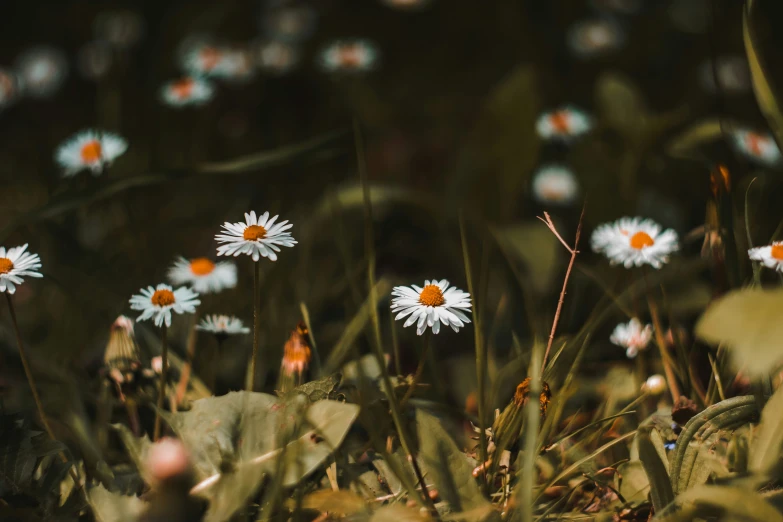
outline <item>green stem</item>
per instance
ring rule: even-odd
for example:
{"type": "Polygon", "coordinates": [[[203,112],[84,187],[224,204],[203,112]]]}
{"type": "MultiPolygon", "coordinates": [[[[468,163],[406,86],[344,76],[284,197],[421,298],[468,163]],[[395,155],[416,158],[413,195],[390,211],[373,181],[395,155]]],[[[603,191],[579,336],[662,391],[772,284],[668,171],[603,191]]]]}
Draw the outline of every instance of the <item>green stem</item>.
{"type": "Polygon", "coordinates": [[[260,341],[260,308],[261,304],[260,293],[260,261],[254,261],[254,278],[253,287],[254,315],[253,344],[252,355],[250,369],[250,376],[249,391],[255,391],[256,387],[256,367],[260,341]]]}
{"type": "Polygon", "coordinates": [[[400,410],[404,407],[413,394],[416,388],[422,377],[426,359],[430,350],[431,342],[431,332],[429,328],[424,332],[424,345],[417,368],[412,381],[405,394],[400,402],[400,410]]]}
{"type": "Polygon", "coordinates": [[[164,324],[161,328],[161,375],[156,414],[153,435],[153,440],[156,441],[159,439],[161,431],[161,412],[164,406],[164,402],[166,393],[166,384],[168,376],[167,337],[167,326],[164,324]]]}

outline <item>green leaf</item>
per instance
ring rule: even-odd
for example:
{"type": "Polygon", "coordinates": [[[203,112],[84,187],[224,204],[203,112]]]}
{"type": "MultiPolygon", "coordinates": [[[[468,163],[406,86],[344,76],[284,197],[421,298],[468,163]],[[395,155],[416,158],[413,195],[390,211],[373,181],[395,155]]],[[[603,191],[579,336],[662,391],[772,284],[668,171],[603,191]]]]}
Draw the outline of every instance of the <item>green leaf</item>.
{"type": "MultiPolygon", "coordinates": [[[[694,124],[683,131],[670,140],[667,146],[667,151],[670,156],[678,158],[691,159],[700,157],[695,154],[698,148],[711,144],[721,139],[723,135],[721,118],[710,118],[694,124]]],[[[732,124],[723,120],[723,125],[728,127],[732,124]]]]}
{"type": "Polygon", "coordinates": [[[126,449],[130,458],[136,466],[143,479],[147,484],[151,483],[151,478],[146,472],[146,460],[149,450],[152,446],[152,443],[146,434],[141,437],[135,437],[127,426],[118,423],[110,425],[118,434],[126,449]]]}
{"type": "Polygon", "coordinates": [[[429,522],[431,519],[428,513],[416,508],[410,508],[398,503],[381,507],[380,509],[376,510],[370,519],[370,522],[429,522]]]}
{"type": "Polygon", "coordinates": [[[740,520],[748,522],[783,522],[783,515],[760,495],[744,488],[723,486],[698,486],[677,496],[674,502],[656,515],[655,522],[682,522],[705,518],[712,518],[719,516],[721,520],[740,520]]]}
{"type": "Polygon", "coordinates": [[[654,428],[639,430],[637,434],[637,439],[639,451],[639,456],[649,481],[652,502],[656,512],[661,510],[674,499],[672,488],[666,467],[652,439],[654,432],[657,437],[657,433],[654,428]]]}
{"type": "Polygon", "coordinates": [[[747,288],[733,291],[713,302],[698,321],[695,331],[697,336],[708,343],[721,344],[729,348],[736,367],[743,370],[749,377],[754,378],[766,375],[783,362],[783,323],[780,319],[780,311],[783,307],[783,289],[767,290],[756,288],[747,288]]]}
{"type": "Polygon", "coordinates": [[[764,473],[779,464],[783,447],[783,387],[779,387],[768,400],[761,413],[761,420],[756,435],[751,444],[749,458],[749,470],[764,473]]]}
{"type": "Polygon", "coordinates": [[[543,292],[551,286],[553,278],[558,271],[559,263],[558,249],[562,248],[554,235],[542,222],[534,221],[493,228],[492,232],[505,256],[513,264],[521,263],[523,270],[531,287],[538,292],[543,292]]]}
{"type": "Polygon", "coordinates": [[[783,144],[783,115],[779,104],[776,98],[763,64],[759,55],[758,41],[755,32],[754,15],[756,0],[747,0],[743,14],[743,40],[748,60],[753,88],[758,104],[770,127],[779,147],[783,144]]]}
{"type": "Polygon", "coordinates": [[[604,74],[598,79],[595,89],[595,97],[596,105],[603,121],[617,130],[632,135],[637,135],[642,133],[647,122],[648,115],[643,95],[639,89],[632,83],[630,79],[619,73],[610,72],[604,74]]]}
{"type": "Polygon", "coordinates": [[[86,491],[87,500],[92,510],[97,522],[136,522],[139,516],[145,509],[146,503],[142,501],[136,496],[126,496],[113,493],[108,491],[102,485],[98,485],[86,491]]]}
{"type": "Polygon", "coordinates": [[[349,516],[367,510],[368,506],[366,500],[353,492],[346,490],[320,490],[305,496],[302,502],[302,508],[324,512],[333,513],[339,516],[349,516]]]}
{"type": "Polygon", "coordinates": [[[467,511],[487,506],[488,502],[482,494],[472,474],[472,467],[469,463],[466,456],[457,446],[438,420],[433,416],[421,410],[416,410],[416,420],[420,449],[419,456],[426,471],[426,476],[431,479],[438,491],[441,498],[447,502],[453,511],[467,511]]]}

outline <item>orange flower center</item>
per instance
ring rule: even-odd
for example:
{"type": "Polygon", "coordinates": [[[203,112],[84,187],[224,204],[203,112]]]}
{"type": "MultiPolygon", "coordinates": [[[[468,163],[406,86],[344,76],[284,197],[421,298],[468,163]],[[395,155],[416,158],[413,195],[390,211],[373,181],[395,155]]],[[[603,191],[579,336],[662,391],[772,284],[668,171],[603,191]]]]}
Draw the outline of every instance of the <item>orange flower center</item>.
{"type": "Polygon", "coordinates": [[[197,258],[192,260],[190,264],[190,268],[193,274],[199,276],[204,276],[210,274],[215,268],[215,264],[210,260],[206,258],[197,258]]]}
{"type": "Polygon", "coordinates": [[[200,51],[200,57],[203,64],[203,68],[207,71],[212,70],[219,62],[221,57],[221,53],[216,49],[212,47],[206,47],[200,51]]]}
{"type": "Polygon", "coordinates": [[[360,49],[355,46],[350,46],[352,47],[347,47],[341,50],[340,55],[340,61],[343,66],[350,67],[358,67],[361,63],[361,59],[362,55],[360,49]]]}
{"type": "Polygon", "coordinates": [[[258,225],[250,225],[244,230],[243,234],[243,238],[248,241],[256,241],[265,238],[267,233],[266,229],[262,226],[258,225]]]}
{"type": "Polygon", "coordinates": [[[630,239],[630,246],[635,249],[640,250],[647,247],[654,245],[654,241],[651,236],[644,232],[636,232],[630,239]]]}
{"type": "Polygon", "coordinates": [[[8,273],[14,268],[14,264],[13,263],[10,259],[6,258],[0,258],[0,274],[4,274],[8,273]]]}
{"type": "Polygon", "coordinates": [[[443,305],[445,302],[441,289],[436,285],[431,284],[424,287],[419,298],[420,303],[426,306],[430,306],[435,307],[443,305]]]}
{"type": "Polygon", "coordinates": [[[754,133],[748,133],[745,140],[747,148],[752,154],[756,155],[760,155],[762,152],[762,147],[764,142],[766,141],[764,137],[754,133]]]}
{"type": "MultiPolygon", "coordinates": [[[[783,243],[779,244],[772,245],[771,250],[771,256],[774,258],[779,260],[783,260],[783,243]]],[[[4,261],[8,261],[6,260],[0,260],[0,262],[4,261]]],[[[1,268],[0,268],[1,271],[3,269],[1,268]]]]}
{"type": "Polygon", "coordinates": [[[568,115],[567,111],[558,111],[550,115],[550,123],[556,132],[566,134],[569,130],[568,115]]]}
{"type": "Polygon", "coordinates": [[[152,296],[151,299],[152,304],[161,307],[173,305],[175,302],[175,297],[173,292],[169,290],[165,289],[156,290],[152,296]]]}
{"type": "Polygon", "coordinates": [[[94,163],[100,160],[102,154],[102,150],[101,143],[97,140],[93,140],[89,142],[82,146],[81,152],[81,156],[82,160],[86,163],[94,163]]]}
{"type": "Polygon", "coordinates": [[[541,190],[541,194],[547,201],[557,202],[565,200],[566,196],[565,191],[552,187],[545,187],[541,190]]]}
{"type": "Polygon", "coordinates": [[[194,83],[193,79],[189,78],[185,78],[174,83],[171,87],[173,94],[177,97],[182,99],[190,97],[192,93],[194,87],[194,83]]]}

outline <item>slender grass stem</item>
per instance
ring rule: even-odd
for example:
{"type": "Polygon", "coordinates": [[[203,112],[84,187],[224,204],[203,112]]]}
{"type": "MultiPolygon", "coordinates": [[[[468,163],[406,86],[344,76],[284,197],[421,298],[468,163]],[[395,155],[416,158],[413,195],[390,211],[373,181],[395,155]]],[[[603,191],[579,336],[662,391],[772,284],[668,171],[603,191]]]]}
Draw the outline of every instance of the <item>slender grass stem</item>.
{"type": "Polygon", "coordinates": [[[159,439],[161,431],[161,412],[163,408],[166,394],[166,386],[168,375],[168,364],[167,327],[164,323],[161,328],[161,377],[157,402],[157,408],[153,433],[153,440],[156,441],[159,439]]]}
{"type": "Polygon", "coordinates": [[[256,369],[260,340],[260,321],[261,323],[260,312],[261,303],[260,294],[260,262],[255,260],[254,265],[253,294],[254,312],[253,343],[250,370],[250,374],[249,391],[255,391],[256,387],[256,369]]]}
{"type": "MultiPolygon", "coordinates": [[[[21,360],[41,422],[50,439],[57,440],[52,429],[43,407],[27,356],[26,356],[13,302],[10,294],[6,292],[7,301],[21,360]]],[[[81,488],[81,484],[77,475],[72,465],[69,469],[70,475],[74,482],[75,487],[81,488]]],[[[59,454],[62,461],[68,463],[68,457],[61,451],[59,454]]]]}
{"type": "Polygon", "coordinates": [[[647,271],[643,268],[643,275],[647,296],[648,305],[653,323],[655,340],[661,356],[664,372],[671,395],[673,403],[676,403],[681,394],[671,363],[671,358],[666,350],[666,344],[663,335],[663,331],[657,307],[652,295],[651,289],[647,280],[647,271]]]}
{"type": "Polygon", "coordinates": [[[403,408],[414,393],[415,389],[422,377],[426,359],[431,347],[431,332],[428,328],[424,334],[424,345],[422,350],[417,368],[412,381],[409,387],[400,402],[400,408],[403,408]]]}
{"type": "Polygon", "coordinates": [[[199,314],[198,310],[192,316],[192,325],[189,331],[188,335],[186,353],[186,361],[182,369],[179,382],[178,382],[175,396],[176,404],[181,404],[184,398],[193,369],[193,365],[195,359],[197,335],[196,325],[198,324],[198,318],[199,314]]]}

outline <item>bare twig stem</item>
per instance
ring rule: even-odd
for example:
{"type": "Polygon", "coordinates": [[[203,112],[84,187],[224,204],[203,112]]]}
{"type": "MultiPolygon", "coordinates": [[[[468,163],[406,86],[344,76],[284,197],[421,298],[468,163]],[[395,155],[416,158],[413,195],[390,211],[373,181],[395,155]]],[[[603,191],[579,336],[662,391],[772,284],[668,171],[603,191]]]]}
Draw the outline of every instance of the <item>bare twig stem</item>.
{"type": "Polygon", "coordinates": [[[422,376],[427,356],[430,350],[431,342],[431,333],[429,329],[424,334],[424,346],[420,355],[420,359],[415,373],[413,379],[400,402],[400,408],[403,408],[414,393],[416,387],[420,381],[422,376]]]}
{"type": "Polygon", "coordinates": [[[164,402],[166,394],[166,385],[168,377],[168,366],[167,327],[164,323],[161,327],[161,371],[159,391],[157,402],[157,407],[153,433],[153,440],[156,441],[159,439],[161,431],[161,412],[164,406],[164,402]]]}
{"type": "Polygon", "coordinates": [[[566,243],[558,232],[548,213],[544,211],[544,218],[539,217],[547,226],[569,252],[571,256],[564,279],[562,288],[549,337],[541,368],[541,377],[543,380],[543,376],[551,349],[564,302],[567,286],[576,257],[579,252],[578,247],[582,226],[586,203],[582,209],[577,228],[573,248],[566,243]]]}
{"type": "Polygon", "coordinates": [[[653,324],[655,338],[661,357],[665,375],[673,403],[676,403],[681,394],[671,363],[671,358],[667,352],[662,326],[658,312],[657,306],[653,298],[651,290],[647,278],[647,272],[643,269],[643,275],[647,296],[648,306],[653,324]]]}
{"type": "Polygon", "coordinates": [[[260,312],[261,301],[260,297],[260,262],[255,260],[254,265],[253,296],[254,310],[253,346],[250,369],[250,378],[249,391],[255,391],[256,387],[256,367],[260,341],[260,325],[261,321],[260,312]]]}
{"type": "MultiPolygon", "coordinates": [[[[10,314],[22,363],[41,422],[50,439],[57,440],[52,429],[43,407],[31,369],[29,362],[26,356],[13,302],[10,294],[6,292],[6,296],[10,314]]],[[[72,465],[69,472],[74,482],[74,487],[81,488],[81,483],[72,465]]],[[[62,461],[68,463],[69,458],[61,451],[59,454],[62,461]]]]}

